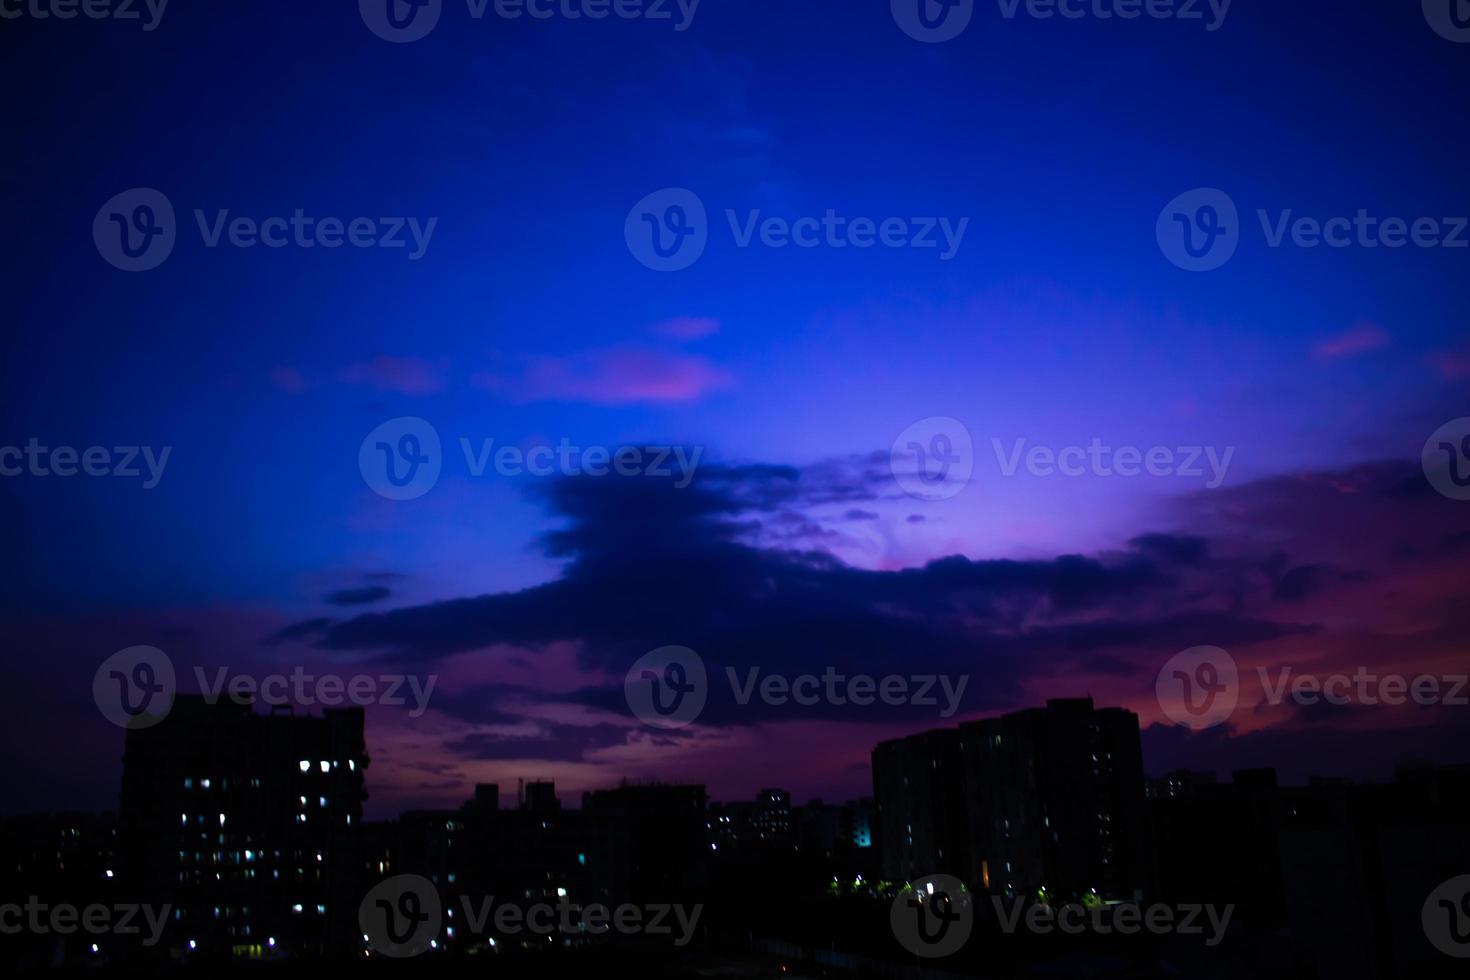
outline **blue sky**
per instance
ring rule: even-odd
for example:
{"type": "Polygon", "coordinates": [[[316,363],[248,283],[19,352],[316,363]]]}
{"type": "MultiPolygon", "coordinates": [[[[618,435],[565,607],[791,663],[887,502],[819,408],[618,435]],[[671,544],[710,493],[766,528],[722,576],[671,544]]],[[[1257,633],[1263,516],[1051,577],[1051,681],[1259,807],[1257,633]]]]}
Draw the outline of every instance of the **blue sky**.
{"type": "MultiPolygon", "coordinates": [[[[1001,478],[990,441],[1236,447],[1227,490],[1275,477],[1415,459],[1430,431],[1467,411],[1467,249],[1270,248],[1255,215],[1449,217],[1465,214],[1463,91],[1470,49],[1435,36],[1416,5],[1234,4],[1219,31],[1181,20],[1013,19],[981,2],[966,33],[941,45],[914,42],[881,2],[702,2],[687,31],[649,20],[477,20],[451,0],[432,35],[407,45],[375,38],[350,2],[273,12],[246,5],[170,7],[155,31],[112,21],[4,21],[16,148],[0,172],[12,248],[4,265],[9,327],[0,443],[173,446],[166,475],[152,491],[110,480],[6,479],[4,609],[28,637],[55,620],[95,626],[91,644],[57,654],[82,668],[135,641],[162,615],[188,617],[208,648],[209,616],[248,616],[261,633],[322,612],[321,594],[377,572],[397,573],[394,608],[558,582],[568,560],[544,553],[540,536],[571,521],[531,478],[469,477],[457,462],[429,496],[395,505],[372,494],[356,467],[363,435],[390,417],[423,416],[444,438],[615,446],[642,441],[697,443],[715,466],[784,465],[815,475],[880,452],[918,418],[959,418],[976,442],[976,479],[958,496],[922,509],[899,497],[868,502],[878,520],[805,541],[860,569],[896,571],[955,554],[977,561],[1104,553],[1147,531],[1198,532],[1198,482],[1001,478]],[[205,248],[193,209],[213,214],[437,219],[422,259],[391,249],[205,248]],[[737,248],[724,215],[968,219],[960,250],[947,262],[930,249],[737,248]],[[102,262],[89,231],[102,202],[134,186],[162,190],[179,214],[179,244],[159,269],[127,274],[102,262]],[[641,266],[624,240],[624,218],[638,199],[668,186],[691,189],[710,212],[710,247],[690,269],[662,274],[641,266]],[[1167,261],[1154,235],[1161,207],[1198,186],[1224,189],[1242,214],[1239,252],[1216,272],[1190,274],[1167,261]]],[[[806,517],[842,523],[842,508],[805,499],[806,517]]]]}

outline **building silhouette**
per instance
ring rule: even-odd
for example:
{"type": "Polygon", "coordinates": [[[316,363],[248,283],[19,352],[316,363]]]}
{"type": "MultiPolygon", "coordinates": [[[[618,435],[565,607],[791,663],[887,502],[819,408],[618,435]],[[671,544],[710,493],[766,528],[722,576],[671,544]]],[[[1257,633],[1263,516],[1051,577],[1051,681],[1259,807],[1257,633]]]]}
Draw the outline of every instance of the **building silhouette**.
{"type": "Polygon", "coordinates": [[[1046,706],[885,742],[875,748],[872,759],[879,841],[884,876],[902,882],[937,873],[949,874],[1000,895],[1027,896],[1042,892],[1071,899],[1091,895],[1132,899],[1145,883],[1144,839],[1145,789],[1137,715],[1120,708],[1096,709],[1090,698],[1049,700],[1046,706]]]}
{"type": "Polygon", "coordinates": [[[223,952],[255,957],[279,952],[326,953],[354,947],[362,882],[360,853],[364,771],[368,765],[362,708],[328,710],[321,716],[298,716],[280,708],[264,715],[228,699],[212,704],[197,696],[178,696],[169,715],[157,726],[127,732],[119,813],[120,874],[146,901],[172,904],[172,920],[165,939],[172,954],[202,956],[223,952]]]}

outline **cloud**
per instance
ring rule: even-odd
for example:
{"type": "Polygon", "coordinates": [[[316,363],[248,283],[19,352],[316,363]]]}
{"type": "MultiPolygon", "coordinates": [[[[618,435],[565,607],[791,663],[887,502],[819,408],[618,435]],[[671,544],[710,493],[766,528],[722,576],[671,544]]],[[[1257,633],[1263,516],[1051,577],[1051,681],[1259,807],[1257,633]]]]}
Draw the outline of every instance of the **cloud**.
{"type": "MultiPolygon", "coordinates": [[[[1113,550],[1018,559],[947,556],[911,568],[854,568],[818,546],[854,512],[881,515],[892,486],[872,477],[877,457],[863,455],[806,466],[708,464],[685,490],[649,478],[569,477],[538,483],[529,492],[558,522],[539,542],[546,555],[565,561],[559,578],[531,587],[301,623],[282,631],[324,652],[446,674],[434,711],[453,722],[443,748],[472,765],[540,760],[548,765],[613,765],[656,775],[735,739],[764,743],[794,724],[825,724],[865,752],[875,740],[942,724],[931,706],[880,703],[858,709],[824,700],[801,709],[733,696],[753,676],[935,674],[969,678],[958,719],[1023,708],[1051,697],[1089,695],[1137,710],[1147,726],[1158,718],[1152,678],[1171,654],[1202,643],[1224,647],[1236,657],[1248,686],[1232,724],[1201,740],[1149,727],[1149,770],[1192,764],[1238,766],[1276,754],[1332,772],[1349,756],[1328,751],[1327,730],[1343,745],[1372,745],[1378,763],[1414,740],[1402,731],[1424,723],[1413,715],[1351,714],[1321,718],[1260,707],[1256,668],[1292,665],[1299,671],[1445,671],[1465,624],[1444,590],[1470,532],[1470,515],[1432,494],[1409,493],[1417,464],[1379,463],[1330,472],[1293,474],[1183,498],[1155,519],[1191,530],[1140,533],[1113,550]],[[651,735],[630,717],[622,685],[627,669],[642,653],[672,643],[697,650],[711,677],[706,708],[691,729],[651,735]],[[553,651],[564,660],[549,674],[527,665],[547,662],[553,651]],[[475,683],[453,683],[453,673],[480,672],[475,683]],[[1394,733],[1379,743],[1357,725],[1394,733]],[[1297,758],[1289,732],[1307,732],[1297,758]]],[[[790,763],[821,777],[822,761],[787,749],[790,763]]],[[[900,533],[906,510],[872,522],[900,533]]]]}
{"type": "Polygon", "coordinates": [[[322,598],[326,603],[340,606],[373,604],[388,598],[391,594],[391,590],[384,586],[365,586],[360,587],[340,589],[328,593],[322,598]]]}
{"type": "Polygon", "coordinates": [[[339,378],[343,383],[368,386],[379,392],[394,392],[405,395],[418,396],[433,394],[442,390],[441,369],[420,358],[380,355],[370,361],[351,364],[341,370],[339,378]]]}
{"type": "MultiPolygon", "coordinates": [[[[761,545],[781,526],[832,496],[861,496],[863,483],[840,490],[829,482],[835,469],[756,466],[704,466],[694,484],[683,490],[649,479],[567,477],[540,486],[538,497],[566,525],[542,538],[544,551],[568,562],[560,579],[521,591],[460,598],[355,617],[324,627],[316,643],[322,648],[424,664],[501,645],[532,649],[560,643],[577,644],[580,670],[609,681],[587,685],[572,701],[626,715],[620,679],[634,659],[659,645],[680,644],[696,649],[716,676],[757,668],[820,674],[828,667],[883,676],[901,662],[904,672],[984,675],[972,708],[1012,706],[1029,676],[1054,670],[1058,659],[1096,655],[1121,648],[1180,649],[1204,638],[1242,646],[1313,631],[1311,622],[1278,622],[1240,609],[1241,594],[1269,595],[1271,584],[1257,562],[1211,561],[1203,543],[1167,535],[1148,535],[1113,553],[1024,560],[945,557],[916,568],[873,570],[851,567],[826,552],[761,545]]],[[[774,714],[766,705],[739,706],[713,696],[706,717],[711,724],[754,724],[774,714]]],[[[925,715],[913,706],[873,707],[870,715],[895,718],[925,715]]],[[[815,709],[840,717],[841,705],[815,709]]]]}
{"type": "Polygon", "coordinates": [[[1431,355],[1430,361],[1437,373],[1445,380],[1458,380],[1470,378],[1470,348],[1465,349],[1440,351],[1431,355]]]}
{"type": "Polygon", "coordinates": [[[714,334],[720,330],[720,322],[717,318],[684,316],[668,319],[652,325],[649,329],[652,334],[679,341],[697,340],[714,334]]]}
{"type": "Polygon", "coordinates": [[[585,402],[598,405],[618,405],[640,403],[690,402],[733,385],[733,376],[706,357],[646,348],[614,348],[561,357],[539,356],[527,358],[519,368],[508,373],[480,372],[473,377],[473,384],[489,392],[516,402],[551,401],[585,402]]]}
{"type": "Polygon", "coordinates": [[[302,394],[306,389],[306,383],[304,377],[297,369],[287,366],[274,366],[268,372],[269,380],[273,387],[289,394],[302,394]]]}
{"type": "Polygon", "coordinates": [[[583,725],[540,721],[530,732],[474,732],[446,743],[446,748],[459,755],[478,760],[531,760],[574,762],[586,761],[589,754],[598,750],[625,744],[628,737],[628,726],[606,723],[583,725]]]}
{"type": "Polygon", "coordinates": [[[1393,338],[1382,327],[1369,321],[1362,321],[1347,330],[1320,340],[1314,347],[1314,355],[1320,360],[1335,360],[1355,357],[1383,347],[1389,344],[1393,338]]]}

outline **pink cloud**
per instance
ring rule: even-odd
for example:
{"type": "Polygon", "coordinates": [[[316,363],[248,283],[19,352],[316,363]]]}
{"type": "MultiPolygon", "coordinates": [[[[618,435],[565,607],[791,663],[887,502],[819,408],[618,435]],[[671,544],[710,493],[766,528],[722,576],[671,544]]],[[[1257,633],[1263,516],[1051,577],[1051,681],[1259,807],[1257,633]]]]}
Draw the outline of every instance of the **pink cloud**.
{"type": "Polygon", "coordinates": [[[391,391],[407,395],[428,395],[440,391],[443,387],[439,369],[421,358],[381,355],[370,361],[352,364],[343,369],[339,376],[344,383],[368,385],[379,391],[391,391]]]}
{"type": "Polygon", "coordinates": [[[1470,378],[1470,349],[1463,349],[1455,351],[1446,351],[1438,352],[1431,356],[1431,363],[1443,379],[1450,380],[1456,380],[1470,378]]]}
{"type": "Polygon", "coordinates": [[[1349,329],[1323,339],[1316,344],[1314,351],[1316,358],[1324,360],[1333,360],[1354,357],[1385,346],[1391,342],[1391,336],[1381,327],[1369,321],[1361,321],[1349,329]]]}
{"type": "Polygon", "coordinates": [[[274,366],[268,372],[269,380],[273,387],[290,394],[301,394],[306,388],[305,379],[297,369],[287,366],[274,366]]]}
{"type": "Polygon", "coordinates": [[[655,324],[649,328],[652,334],[680,341],[695,340],[712,335],[720,330],[720,322],[717,318],[684,316],[672,318],[655,324]]]}
{"type": "Polygon", "coordinates": [[[487,391],[518,401],[563,400],[608,405],[648,402],[691,402],[734,383],[731,375],[705,357],[648,349],[620,348],[579,353],[568,357],[529,357],[520,371],[510,375],[481,372],[472,377],[473,384],[487,391]]]}

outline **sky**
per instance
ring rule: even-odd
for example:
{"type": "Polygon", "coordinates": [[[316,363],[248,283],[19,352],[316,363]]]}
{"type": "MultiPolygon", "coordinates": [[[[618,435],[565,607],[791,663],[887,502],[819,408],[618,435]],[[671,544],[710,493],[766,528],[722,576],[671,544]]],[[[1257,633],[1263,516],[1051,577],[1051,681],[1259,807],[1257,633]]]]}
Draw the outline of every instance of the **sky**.
{"type": "Polygon", "coordinates": [[[1270,705],[1256,672],[1464,674],[1470,503],[1438,492],[1420,460],[1430,435],[1470,413],[1470,249],[1448,246],[1470,205],[1463,174],[1469,46],[1436,33],[1428,4],[1237,3],[1194,20],[1171,17],[1031,16],[1026,5],[977,1],[961,34],[926,42],[902,0],[710,1],[635,18],[509,16],[448,0],[426,37],[391,42],[373,0],[269,11],[250,4],[170,5],[143,20],[37,17],[31,5],[0,4],[0,76],[13,98],[0,180],[6,236],[0,446],[139,447],[140,477],[0,475],[0,606],[14,703],[3,719],[11,810],[114,806],[124,737],[91,699],[93,673],[119,649],[157,646],[195,692],[195,668],[257,678],[291,672],[437,677],[425,712],[377,703],[368,708],[370,814],[459,804],[478,782],[554,777],[564,800],[623,779],[703,781],[723,800],[778,784],[800,799],[870,793],[869,752],[879,740],[1075,695],[1139,712],[1148,771],[1277,766],[1289,780],[1320,774],[1383,778],[1405,757],[1464,762],[1465,707],[1270,705]],[[738,704],[722,678],[736,672],[968,677],[960,707],[738,704]],[[1204,644],[1228,650],[1241,667],[1241,705],[1226,724],[1196,732],[1171,724],[1154,696],[1157,672],[1175,653],[1204,644]],[[681,729],[651,730],[628,709],[623,680],[635,660],[665,645],[696,650],[714,679],[704,714],[681,729]],[[669,477],[475,471],[487,439],[494,449],[680,447],[693,472],[669,477]],[[380,425],[418,418],[440,439],[433,485],[403,500],[370,475],[380,425]],[[1093,445],[1165,450],[1184,475],[1063,474],[1012,460],[1093,445]],[[1307,246],[1288,223],[1432,218],[1446,244],[1307,246]],[[172,248],[155,268],[127,272],[108,236],[135,217],[136,188],[154,189],[174,211],[172,248]],[[285,227],[298,210],[404,246],[263,246],[230,221],[285,227]],[[1199,233],[1223,193],[1233,250],[1216,269],[1193,271],[1168,231],[1181,219],[1199,233]],[[696,201],[703,251],[665,272],[642,225],[677,231],[670,203],[696,201]],[[908,443],[958,454],[967,477],[916,495],[908,443]],[[847,231],[798,247],[762,221],[820,224],[829,213],[847,231]],[[936,247],[858,246],[857,219],[934,241],[936,247]]]}

